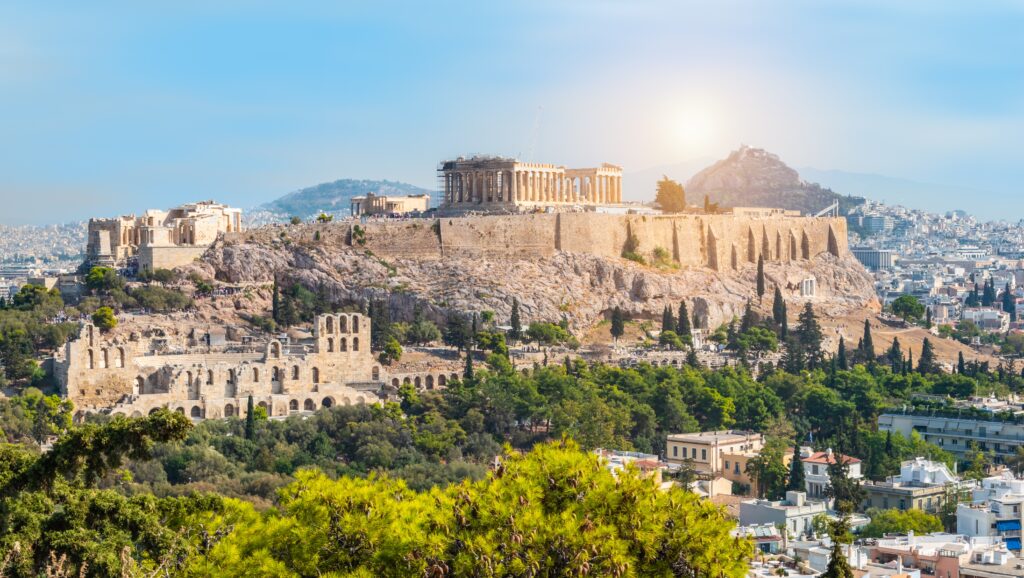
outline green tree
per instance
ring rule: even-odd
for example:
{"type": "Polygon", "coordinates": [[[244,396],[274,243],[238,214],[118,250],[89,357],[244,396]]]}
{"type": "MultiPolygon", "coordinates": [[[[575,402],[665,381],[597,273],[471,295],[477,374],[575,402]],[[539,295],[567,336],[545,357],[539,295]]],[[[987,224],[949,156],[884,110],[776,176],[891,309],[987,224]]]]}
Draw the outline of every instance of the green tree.
{"type": "Polygon", "coordinates": [[[786,487],[786,490],[795,491],[806,491],[806,481],[803,463],[800,458],[800,448],[799,441],[795,441],[793,447],[793,458],[790,464],[789,474],[786,487]]]}
{"type": "Polygon", "coordinates": [[[472,350],[467,347],[466,352],[465,365],[463,375],[464,381],[471,383],[474,379],[474,374],[472,350]]]}
{"type": "Polygon", "coordinates": [[[909,322],[915,322],[921,319],[925,312],[925,307],[914,295],[904,294],[894,300],[891,306],[893,314],[898,316],[909,322]]]}
{"type": "Polygon", "coordinates": [[[918,372],[924,374],[931,374],[938,373],[940,369],[937,362],[933,346],[928,338],[924,338],[922,345],[922,348],[918,363],[918,372]]]}
{"type": "Polygon", "coordinates": [[[681,301],[679,306],[677,320],[677,333],[686,343],[692,343],[692,328],[687,306],[685,301],[681,301]]]}
{"type": "Polygon", "coordinates": [[[894,337],[893,341],[890,348],[887,353],[887,357],[890,363],[893,374],[900,373],[903,366],[904,360],[898,337],[894,337]]]}
{"type": "Polygon", "coordinates": [[[402,356],[403,352],[401,345],[395,337],[390,337],[382,349],[377,359],[384,365],[389,365],[400,360],[402,356]]]}
{"type": "Polygon", "coordinates": [[[758,497],[774,500],[782,497],[785,491],[789,472],[784,462],[783,458],[785,447],[777,441],[769,441],[756,457],[749,460],[745,471],[753,481],[758,497]]]}
{"type": "Polygon", "coordinates": [[[667,304],[663,310],[661,332],[671,332],[675,333],[676,329],[676,324],[672,310],[667,304]]]}
{"type": "Polygon", "coordinates": [[[245,438],[251,440],[255,438],[255,429],[256,417],[254,405],[254,400],[252,395],[248,395],[245,427],[245,438]]]}
{"type": "Polygon", "coordinates": [[[875,358],[875,353],[871,331],[870,320],[865,318],[864,325],[864,330],[861,345],[861,356],[865,362],[872,362],[875,358]]]}
{"type": "Polygon", "coordinates": [[[808,302],[799,317],[799,323],[797,331],[798,340],[805,360],[806,366],[810,369],[815,369],[821,367],[823,361],[822,340],[822,333],[814,312],[812,304],[808,302]]]}
{"type": "Polygon", "coordinates": [[[758,257],[756,279],[756,291],[760,302],[763,298],[765,291],[764,259],[762,253],[758,257]]]}
{"type": "Polygon", "coordinates": [[[101,293],[108,293],[116,289],[123,289],[125,284],[123,279],[118,275],[116,270],[108,267],[94,266],[90,270],[86,277],[86,286],[94,292],[101,293]]]}
{"type": "Polygon", "coordinates": [[[829,483],[825,490],[825,496],[834,501],[834,509],[843,514],[849,514],[855,511],[865,499],[866,492],[861,485],[859,480],[851,478],[849,474],[849,457],[838,453],[833,455],[833,459],[827,468],[829,483]]]}
{"type": "Polygon", "coordinates": [[[522,324],[520,316],[520,306],[518,298],[513,298],[510,320],[510,330],[508,333],[509,340],[514,343],[519,341],[522,337],[522,324]]]}
{"type": "Polygon", "coordinates": [[[92,321],[94,325],[102,331],[108,331],[116,328],[118,323],[113,311],[110,307],[100,307],[92,314],[92,321]]]}
{"type": "Polygon", "coordinates": [[[664,212],[669,213],[677,213],[685,211],[687,206],[686,201],[685,190],[681,184],[668,178],[667,176],[663,176],[662,180],[658,180],[655,201],[664,212]]]}
{"type": "Polygon", "coordinates": [[[884,510],[873,508],[866,512],[871,521],[868,525],[862,528],[859,536],[867,538],[880,538],[887,534],[899,533],[905,534],[911,531],[918,535],[923,535],[943,531],[943,525],[939,517],[916,509],[911,509],[903,511],[896,509],[888,509],[884,510]]]}
{"type": "Polygon", "coordinates": [[[1010,283],[1007,282],[1002,295],[1002,307],[1004,311],[1010,315],[1011,321],[1016,321],[1016,300],[1010,287],[1010,283]]]}
{"type": "Polygon", "coordinates": [[[847,357],[847,352],[844,338],[841,334],[838,346],[836,360],[838,369],[844,371],[849,370],[849,365],[847,357]]]}
{"type": "Polygon", "coordinates": [[[459,349],[468,348],[471,341],[471,329],[465,317],[454,313],[449,313],[443,337],[444,343],[449,346],[459,349]]]}
{"type": "Polygon", "coordinates": [[[613,310],[611,318],[611,326],[610,331],[613,338],[616,341],[625,334],[624,317],[620,308],[617,305],[613,310]]]}
{"type": "Polygon", "coordinates": [[[832,544],[829,562],[824,573],[822,574],[822,578],[853,578],[854,574],[847,558],[843,550],[843,546],[853,540],[849,528],[848,517],[844,515],[841,519],[831,522],[829,532],[832,538],[832,544]]]}

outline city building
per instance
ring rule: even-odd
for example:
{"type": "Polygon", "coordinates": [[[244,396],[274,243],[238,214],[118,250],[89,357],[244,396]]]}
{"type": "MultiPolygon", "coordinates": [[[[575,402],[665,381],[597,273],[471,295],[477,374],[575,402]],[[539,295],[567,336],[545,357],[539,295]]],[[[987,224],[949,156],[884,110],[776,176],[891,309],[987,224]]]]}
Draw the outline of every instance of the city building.
{"type": "Polygon", "coordinates": [[[886,249],[878,249],[866,247],[855,247],[850,250],[855,257],[868,269],[875,271],[892,269],[896,263],[897,255],[894,251],[886,249]]]}
{"type": "Polygon", "coordinates": [[[724,454],[756,454],[764,447],[764,438],[762,434],[746,431],[726,430],[683,434],[670,434],[667,438],[667,462],[675,464],[691,464],[697,472],[711,476],[719,476],[724,467],[724,454]]]}
{"type": "Polygon", "coordinates": [[[439,172],[443,185],[443,201],[441,209],[447,212],[471,211],[509,213],[563,207],[590,207],[622,203],[622,169],[618,166],[605,163],[595,168],[572,169],[558,165],[543,163],[525,163],[513,158],[475,156],[441,162],[439,172]]]}
{"type": "Polygon", "coordinates": [[[981,307],[977,308],[965,308],[962,312],[962,319],[966,321],[973,321],[981,330],[991,332],[1005,332],[1009,330],[1010,322],[1010,314],[1002,310],[989,307],[981,307]]]}
{"type": "Polygon", "coordinates": [[[901,510],[916,509],[932,513],[939,512],[951,492],[957,492],[972,485],[960,481],[944,463],[930,461],[920,457],[905,461],[901,465],[901,471],[899,475],[891,477],[883,482],[867,482],[862,486],[867,494],[862,508],[897,509],[901,510]]]}
{"type": "Polygon", "coordinates": [[[974,489],[971,503],[958,503],[956,512],[957,520],[957,532],[969,536],[997,536],[1002,538],[1009,550],[1019,552],[1021,548],[1021,534],[1024,498],[1024,480],[1017,479],[1008,471],[1003,471],[1001,474],[983,479],[979,487],[974,489]]]}
{"type": "MultiPolygon", "coordinates": [[[[759,451],[748,450],[738,452],[724,451],[721,455],[722,468],[720,473],[722,477],[738,485],[744,494],[751,491],[755,481],[747,474],[747,466],[750,460],[754,459],[759,455],[759,451]]],[[[783,456],[783,462],[788,468],[794,457],[792,450],[788,450],[783,456]]]]}
{"type": "Polygon", "coordinates": [[[756,499],[742,501],[740,505],[740,526],[747,526],[768,524],[778,527],[784,527],[790,536],[813,535],[813,518],[818,515],[827,513],[827,504],[823,501],[808,501],[805,492],[788,491],[784,500],[775,501],[756,499]]]}
{"type": "MultiPolygon", "coordinates": [[[[838,462],[835,454],[829,449],[823,452],[815,452],[802,458],[805,474],[806,494],[810,499],[826,499],[826,489],[831,485],[828,470],[829,466],[838,462]]],[[[861,471],[861,461],[854,457],[842,455],[841,459],[848,467],[848,477],[852,479],[859,479],[863,477],[861,471]]]]}
{"type": "Polygon", "coordinates": [[[426,212],[430,205],[430,194],[397,196],[377,195],[371,192],[364,196],[352,197],[350,207],[352,216],[401,215],[426,212]]]}
{"type": "Polygon", "coordinates": [[[182,205],[167,211],[148,210],[141,216],[130,215],[103,219],[89,219],[86,258],[91,265],[124,266],[133,258],[137,258],[140,270],[170,269],[187,264],[200,257],[221,233],[242,231],[241,209],[233,208],[211,201],[204,201],[182,205]]]}
{"type": "Polygon", "coordinates": [[[912,431],[916,431],[924,440],[934,444],[962,459],[971,448],[972,443],[977,445],[980,450],[992,453],[995,461],[1000,464],[1006,458],[1015,455],[1017,448],[1024,444],[1024,426],[1014,420],[987,420],[958,415],[959,412],[946,415],[931,415],[938,412],[923,412],[919,415],[913,412],[906,413],[887,413],[879,416],[879,430],[899,433],[909,439],[912,431]]]}
{"type": "Polygon", "coordinates": [[[670,465],[661,461],[657,455],[618,450],[599,449],[593,452],[604,460],[606,468],[614,474],[630,466],[635,467],[643,476],[652,478],[658,483],[662,483],[662,474],[670,465]]]}

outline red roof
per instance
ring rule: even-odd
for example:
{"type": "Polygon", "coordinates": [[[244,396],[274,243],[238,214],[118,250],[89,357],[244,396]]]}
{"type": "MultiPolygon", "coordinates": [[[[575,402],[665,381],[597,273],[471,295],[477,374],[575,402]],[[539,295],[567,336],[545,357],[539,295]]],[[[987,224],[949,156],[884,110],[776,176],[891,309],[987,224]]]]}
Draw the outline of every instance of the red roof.
{"type": "MultiPolygon", "coordinates": [[[[836,463],[835,454],[831,454],[826,452],[816,452],[806,458],[801,459],[804,463],[809,463],[832,464],[836,463]]],[[[860,463],[862,460],[846,455],[842,455],[843,463],[848,464],[860,463]]]]}

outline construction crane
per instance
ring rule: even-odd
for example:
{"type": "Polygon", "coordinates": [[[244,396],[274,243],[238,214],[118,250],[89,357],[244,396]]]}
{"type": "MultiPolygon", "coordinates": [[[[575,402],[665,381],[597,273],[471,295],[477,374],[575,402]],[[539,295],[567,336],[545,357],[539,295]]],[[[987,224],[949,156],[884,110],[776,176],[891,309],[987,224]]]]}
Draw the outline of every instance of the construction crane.
{"type": "Polygon", "coordinates": [[[839,202],[835,201],[834,203],[825,208],[814,215],[814,217],[822,217],[826,216],[837,217],[839,216],[839,202]]]}

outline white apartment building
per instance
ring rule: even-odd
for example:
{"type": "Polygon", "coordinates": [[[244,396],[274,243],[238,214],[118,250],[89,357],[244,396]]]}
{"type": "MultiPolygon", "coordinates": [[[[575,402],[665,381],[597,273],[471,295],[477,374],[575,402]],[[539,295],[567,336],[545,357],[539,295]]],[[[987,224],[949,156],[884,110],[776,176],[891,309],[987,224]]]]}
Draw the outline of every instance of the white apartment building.
{"type": "Polygon", "coordinates": [[[1021,532],[1024,498],[1024,480],[1017,479],[1007,470],[1001,474],[983,479],[979,487],[972,492],[972,503],[959,503],[957,509],[957,532],[969,536],[1000,536],[1010,550],[1019,552],[1021,548],[1021,532]]]}
{"type": "MultiPolygon", "coordinates": [[[[807,497],[814,499],[825,499],[825,491],[830,485],[828,466],[836,463],[836,457],[831,448],[823,452],[816,452],[801,458],[804,466],[806,490],[807,497]]],[[[844,455],[841,460],[848,465],[848,474],[851,479],[859,479],[863,477],[861,470],[861,461],[856,458],[844,455]]]]}

